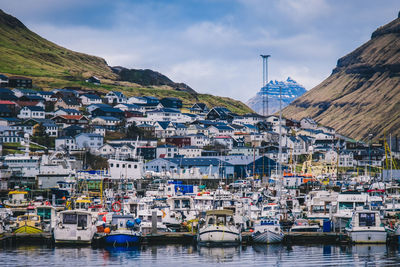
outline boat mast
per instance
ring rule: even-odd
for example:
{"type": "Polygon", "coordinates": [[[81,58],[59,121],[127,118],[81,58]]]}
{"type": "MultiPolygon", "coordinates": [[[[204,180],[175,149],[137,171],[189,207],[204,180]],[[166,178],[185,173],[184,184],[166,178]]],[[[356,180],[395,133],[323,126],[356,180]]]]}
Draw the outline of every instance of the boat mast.
{"type": "Polygon", "coordinates": [[[283,177],[281,171],[281,166],[282,148],[282,137],[281,133],[282,123],[282,89],[280,85],[279,90],[279,101],[280,105],[279,122],[279,144],[278,161],[278,165],[279,169],[278,173],[279,183],[279,198],[281,198],[282,191],[283,177]]]}

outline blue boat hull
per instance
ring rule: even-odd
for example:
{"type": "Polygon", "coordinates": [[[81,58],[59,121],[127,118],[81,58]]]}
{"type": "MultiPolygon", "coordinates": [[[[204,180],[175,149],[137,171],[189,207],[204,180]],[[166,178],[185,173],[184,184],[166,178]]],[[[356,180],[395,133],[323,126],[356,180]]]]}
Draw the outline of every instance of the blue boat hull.
{"type": "Polygon", "coordinates": [[[111,234],[104,237],[104,240],[107,245],[120,246],[136,245],[139,244],[140,240],[140,236],[139,235],[119,234],[111,234]]]}

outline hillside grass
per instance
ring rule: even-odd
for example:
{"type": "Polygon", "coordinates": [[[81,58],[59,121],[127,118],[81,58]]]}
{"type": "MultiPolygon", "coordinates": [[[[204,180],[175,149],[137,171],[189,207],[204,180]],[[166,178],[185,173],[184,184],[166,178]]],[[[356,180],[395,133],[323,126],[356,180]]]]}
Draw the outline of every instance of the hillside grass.
{"type": "Polygon", "coordinates": [[[219,97],[206,94],[192,94],[182,91],[178,91],[166,86],[154,87],[156,86],[144,87],[134,83],[117,81],[118,75],[114,74],[105,60],[99,57],[89,55],[72,51],[57,45],[41,37],[27,28],[19,21],[15,18],[5,13],[0,10],[0,73],[10,76],[15,75],[20,75],[32,78],[34,87],[38,89],[50,90],[55,88],[72,87],[82,87],[82,89],[94,89],[105,93],[111,90],[121,91],[128,96],[142,96],[146,95],[160,98],[167,97],[176,97],[181,99],[185,105],[190,105],[196,102],[205,102],[209,107],[218,106],[224,106],[228,108],[233,112],[240,114],[251,112],[253,111],[240,101],[224,97],[219,97]],[[85,79],[93,75],[98,77],[102,80],[102,85],[94,85],[85,82],[85,79]]]}

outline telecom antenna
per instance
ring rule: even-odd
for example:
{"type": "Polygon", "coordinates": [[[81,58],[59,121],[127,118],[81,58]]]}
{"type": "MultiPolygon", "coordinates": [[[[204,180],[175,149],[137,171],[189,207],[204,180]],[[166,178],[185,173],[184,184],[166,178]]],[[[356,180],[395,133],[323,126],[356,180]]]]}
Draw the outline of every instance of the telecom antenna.
{"type": "Polygon", "coordinates": [[[268,57],[269,59],[270,55],[259,55],[262,57],[263,61],[263,75],[262,90],[261,90],[263,94],[262,95],[262,104],[263,104],[262,108],[263,108],[262,112],[263,116],[267,116],[269,115],[268,104],[268,57]]]}

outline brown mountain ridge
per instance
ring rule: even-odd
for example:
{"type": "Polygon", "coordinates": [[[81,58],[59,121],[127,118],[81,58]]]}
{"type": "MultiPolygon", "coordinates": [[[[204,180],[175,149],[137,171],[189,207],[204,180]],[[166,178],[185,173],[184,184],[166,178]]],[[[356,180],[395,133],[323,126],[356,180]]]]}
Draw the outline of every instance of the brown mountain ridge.
{"type": "Polygon", "coordinates": [[[319,123],[334,128],[340,133],[356,139],[366,139],[370,133],[377,137],[382,137],[384,133],[398,135],[400,134],[400,17],[377,29],[372,35],[370,40],[352,52],[338,60],[337,65],[330,76],[321,83],[293,102],[282,111],[287,118],[299,119],[306,117],[311,117],[319,123]]]}

